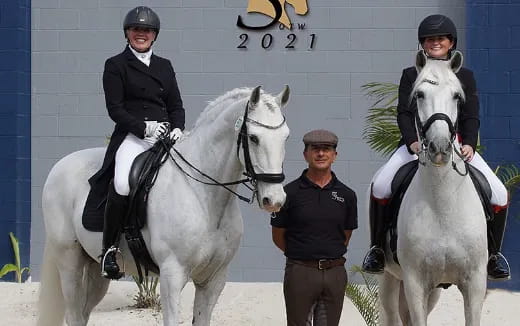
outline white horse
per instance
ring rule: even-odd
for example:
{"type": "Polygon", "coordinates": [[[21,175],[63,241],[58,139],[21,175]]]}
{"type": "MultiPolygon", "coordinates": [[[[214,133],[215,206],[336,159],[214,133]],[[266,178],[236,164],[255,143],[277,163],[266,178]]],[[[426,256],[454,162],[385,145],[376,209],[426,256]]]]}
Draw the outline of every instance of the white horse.
{"type": "Polygon", "coordinates": [[[416,124],[423,151],[419,156],[421,164],[403,199],[398,218],[397,231],[398,235],[397,254],[400,266],[387,255],[387,262],[380,289],[381,316],[385,325],[405,325],[422,326],[427,324],[427,317],[440,295],[439,284],[456,284],[463,295],[466,326],[480,325],[481,312],[486,290],[487,243],[485,214],[478,195],[459,154],[454,125],[457,120],[457,102],[464,100],[464,93],[456,74],[462,64],[462,55],[456,51],[449,61],[429,60],[419,50],[416,67],[419,73],[412,93],[417,101],[418,112],[416,124]],[[401,279],[404,292],[400,296],[401,279]]]}
{"type": "MultiPolygon", "coordinates": [[[[190,278],[196,286],[193,313],[193,325],[209,325],[212,311],[225,284],[228,265],[236,252],[243,232],[243,223],[237,198],[223,187],[203,185],[189,178],[168,159],[161,169],[148,201],[148,222],[142,233],[152,257],[160,269],[160,286],[164,325],[178,325],[180,292],[190,278]]],[[[98,255],[101,251],[102,233],[87,231],[82,225],[82,213],[89,189],[87,179],[101,167],[105,148],[96,148],[75,152],[62,159],[52,168],[44,187],[42,205],[46,230],[46,238],[40,295],[40,308],[38,325],[61,326],[64,318],[69,326],[86,325],[92,310],[106,294],[110,280],[102,278],[98,255]]],[[[261,91],[259,87],[252,89],[245,88],[232,90],[209,104],[197,121],[194,128],[175,147],[191,163],[205,173],[221,182],[241,180],[248,155],[251,169],[247,171],[257,177],[256,190],[259,206],[268,211],[278,211],[285,201],[282,168],[285,152],[285,142],[290,132],[281,110],[288,102],[289,90],[288,86],[276,97],[261,91]],[[241,141],[237,149],[237,138],[242,136],[241,141]]],[[[135,273],[135,266],[126,246],[126,241],[122,240],[122,250],[126,261],[127,273],[135,273]]],[[[186,164],[178,160],[185,170],[196,175],[186,164]]]]}

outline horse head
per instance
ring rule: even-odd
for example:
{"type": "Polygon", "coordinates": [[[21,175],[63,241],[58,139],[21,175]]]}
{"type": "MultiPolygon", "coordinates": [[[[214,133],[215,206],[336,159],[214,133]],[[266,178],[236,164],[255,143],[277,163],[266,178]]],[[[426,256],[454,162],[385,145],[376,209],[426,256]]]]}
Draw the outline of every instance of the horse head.
{"type": "Polygon", "coordinates": [[[437,166],[442,166],[449,162],[453,151],[453,146],[456,136],[456,127],[459,103],[465,99],[461,83],[455,74],[459,71],[462,65],[463,57],[459,51],[455,51],[449,60],[441,60],[428,58],[422,50],[417,53],[416,62],[416,67],[418,74],[410,100],[416,99],[417,107],[415,120],[420,143],[423,150],[432,163],[437,166]]]}
{"type": "Polygon", "coordinates": [[[284,203],[286,196],[282,186],[284,178],[282,169],[285,152],[285,142],[289,135],[289,129],[286,123],[282,110],[288,102],[290,93],[289,87],[285,86],[284,90],[276,97],[262,92],[259,86],[252,90],[244,116],[241,121],[237,121],[236,128],[239,132],[238,136],[243,150],[239,152],[239,160],[245,168],[248,175],[253,179],[256,184],[257,199],[260,207],[270,212],[278,211],[284,203]]]}

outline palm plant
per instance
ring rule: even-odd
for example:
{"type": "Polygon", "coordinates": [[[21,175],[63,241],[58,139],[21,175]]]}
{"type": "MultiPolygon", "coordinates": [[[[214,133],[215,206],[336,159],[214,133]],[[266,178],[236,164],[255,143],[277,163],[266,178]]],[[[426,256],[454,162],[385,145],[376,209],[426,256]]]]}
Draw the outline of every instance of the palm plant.
{"type": "Polygon", "coordinates": [[[371,148],[380,154],[387,156],[396,149],[400,139],[400,132],[396,122],[397,110],[396,104],[398,96],[398,85],[391,83],[378,83],[374,82],[363,85],[362,88],[366,96],[375,100],[375,101],[369,109],[365,122],[366,122],[362,137],[368,144],[371,148]]]}
{"type": "Polygon", "coordinates": [[[139,308],[150,308],[154,309],[158,311],[161,310],[160,296],[157,292],[157,287],[159,283],[159,277],[153,276],[144,276],[142,284],[136,276],[132,276],[133,280],[137,284],[138,288],[138,293],[134,297],[135,304],[134,307],[139,308]]]}
{"type": "Polygon", "coordinates": [[[359,273],[362,277],[364,281],[364,284],[358,284],[349,282],[346,287],[346,295],[358,310],[368,326],[377,326],[379,321],[378,298],[378,280],[373,276],[365,273],[360,266],[354,265],[351,269],[352,275],[359,273]]]}

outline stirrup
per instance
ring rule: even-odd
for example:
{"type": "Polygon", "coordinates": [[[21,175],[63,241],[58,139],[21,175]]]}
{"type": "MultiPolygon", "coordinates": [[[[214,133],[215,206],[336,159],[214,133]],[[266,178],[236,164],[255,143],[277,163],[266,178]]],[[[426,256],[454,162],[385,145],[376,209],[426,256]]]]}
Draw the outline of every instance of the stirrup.
{"type": "Polygon", "coordinates": [[[113,279],[115,280],[119,279],[125,275],[125,264],[124,257],[122,253],[118,247],[112,246],[104,253],[104,254],[101,261],[101,276],[109,279],[113,279]],[[114,256],[116,260],[116,265],[117,263],[117,258],[116,256],[118,253],[121,258],[122,264],[122,271],[120,270],[116,275],[106,272],[104,268],[105,266],[105,262],[107,255],[113,252],[115,252],[114,256]]]}
{"type": "Polygon", "coordinates": [[[498,277],[491,275],[488,270],[488,272],[487,276],[488,280],[493,281],[506,281],[511,279],[510,265],[505,257],[501,252],[499,252],[495,254],[491,254],[488,259],[488,266],[490,262],[493,259],[497,261],[501,259],[507,266],[507,275],[505,272],[502,277],[498,277]],[[497,256],[495,257],[492,256],[497,256]]]}
{"type": "Polygon", "coordinates": [[[365,273],[372,274],[381,274],[384,272],[385,260],[385,253],[383,249],[381,247],[377,246],[372,246],[369,250],[365,256],[363,260],[362,268],[365,273]],[[374,268],[374,263],[378,261],[376,260],[368,260],[369,256],[373,256],[372,255],[376,256],[379,255],[382,260],[381,267],[379,268],[374,268]]]}

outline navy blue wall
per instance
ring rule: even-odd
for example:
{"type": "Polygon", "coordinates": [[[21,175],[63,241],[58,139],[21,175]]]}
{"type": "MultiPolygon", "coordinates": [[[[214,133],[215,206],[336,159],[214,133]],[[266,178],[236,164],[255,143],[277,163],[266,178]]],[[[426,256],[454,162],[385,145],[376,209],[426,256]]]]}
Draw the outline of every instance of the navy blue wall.
{"type": "MultiPolygon", "coordinates": [[[[31,123],[30,117],[31,65],[31,49],[30,45],[31,25],[30,15],[31,9],[30,0],[0,0],[0,33],[2,37],[0,44],[0,167],[0,267],[7,263],[15,262],[8,233],[13,232],[19,240],[23,266],[29,266],[30,249],[31,187],[30,143],[31,123]]],[[[10,273],[3,279],[8,280],[14,280],[14,273],[10,273]]]]}
{"type": "MultiPolygon", "coordinates": [[[[469,67],[473,69],[476,75],[481,101],[481,143],[484,147],[484,157],[493,168],[499,165],[512,163],[520,168],[520,0],[467,0],[467,42],[466,57],[469,67]]],[[[520,229],[520,191],[513,196],[503,250],[510,262],[513,275],[512,281],[500,283],[489,283],[493,287],[500,287],[520,290],[520,247],[519,243],[520,229]]]]}

